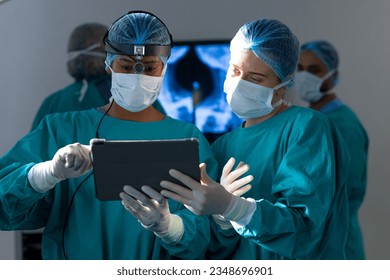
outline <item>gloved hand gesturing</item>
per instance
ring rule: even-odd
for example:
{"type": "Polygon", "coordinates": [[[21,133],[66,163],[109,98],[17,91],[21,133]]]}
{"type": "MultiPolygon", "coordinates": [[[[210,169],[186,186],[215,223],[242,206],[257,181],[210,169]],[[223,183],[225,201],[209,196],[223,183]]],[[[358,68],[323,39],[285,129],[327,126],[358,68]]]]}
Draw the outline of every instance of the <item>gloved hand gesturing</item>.
{"type": "MultiPolygon", "coordinates": [[[[253,179],[253,175],[248,175],[240,179],[237,179],[249,170],[249,166],[241,161],[235,169],[234,171],[231,171],[235,163],[235,159],[231,157],[225,165],[222,172],[220,180],[221,185],[223,185],[227,191],[237,196],[241,196],[250,190],[253,187],[249,184],[253,179]]],[[[211,216],[215,222],[223,229],[226,230],[232,227],[230,221],[220,215],[215,214],[211,216]]]]}
{"type": "Polygon", "coordinates": [[[51,161],[51,172],[53,176],[61,180],[79,177],[89,171],[92,167],[92,163],[90,155],[90,146],[79,144],[81,143],[74,143],[66,146],[58,150],[51,161]]]}
{"type": "Polygon", "coordinates": [[[159,192],[148,186],[143,186],[141,192],[130,186],[124,186],[123,190],[120,194],[123,206],[139,221],[144,228],[152,231],[165,242],[172,243],[179,241],[183,234],[184,230],[184,226],[182,220],[179,216],[170,213],[168,202],[159,192]]]}
{"type": "Polygon", "coordinates": [[[235,159],[231,157],[225,165],[222,172],[220,180],[220,184],[225,187],[225,189],[236,196],[240,196],[249,191],[253,187],[249,184],[253,179],[253,175],[248,175],[240,179],[237,179],[244,174],[249,170],[249,165],[248,165],[241,161],[235,169],[234,171],[231,171],[235,163],[235,159]]]}
{"type": "MultiPolygon", "coordinates": [[[[245,215],[248,208],[248,204],[246,200],[237,197],[225,189],[225,187],[209,178],[206,169],[206,164],[200,164],[201,178],[201,182],[198,182],[190,177],[176,170],[169,170],[170,175],[184,184],[187,188],[172,182],[167,181],[163,181],[159,184],[167,190],[161,190],[161,194],[166,197],[182,203],[190,210],[194,213],[200,215],[205,215],[233,213],[226,218],[238,219],[245,215]]],[[[240,184],[245,185],[252,180],[251,175],[239,184],[230,184],[230,188],[233,192],[237,192],[240,184]]],[[[230,176],[226,176],[225,181],[233,183],[233,178],[248,167],[242,167],[238,167],[239,171],[230,176]]]]}
{"type": "Polygon", "coordinates": [[[162,195],[184,204],[189,210],[198,215],[223,214],[230,203],[232,194],[227,191],[224,187],[211,179],[208,175],[206,170],[206,166],[203,162],[200,166],[201,178],[201,183],[182,173],[176,170],[170,170],[168,173],[189,188],[184,187],[169,181],[163,181],[159,184],[166,189],[161,191],[162,195]]]}
{"type": "Polygon", "coordinates": [[[44,192],[54,187],[55,184],[65,179],[79,177],[86,173],[92,169],[92,161],[90,155],[90,145],[83,145],[79,143],[74,143],[59,149],[51,160],[34,165],[29,171],[28,176],[30,183],[34,189],[40,192],[44,192]]]}

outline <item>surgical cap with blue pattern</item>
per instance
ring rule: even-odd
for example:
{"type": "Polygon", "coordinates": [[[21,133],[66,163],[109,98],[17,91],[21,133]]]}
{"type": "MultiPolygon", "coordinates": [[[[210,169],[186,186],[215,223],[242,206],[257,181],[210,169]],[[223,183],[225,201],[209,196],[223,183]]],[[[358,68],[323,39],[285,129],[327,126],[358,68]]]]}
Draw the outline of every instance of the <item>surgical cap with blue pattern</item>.
{"type": "Polygon", "coordinates": [[[260,59],[270,67],[283,83],[284,82],[292,79],[296,69],[299,57],[299,41],[286,25],[279,21],[274,19],[261,19],[247,23],[241,27],[231,42],[231,52],[240,51],[244,49],[250,50],[260,59]]]}
{"type": "MultiPolygon", "coordinates": [[[[161,20],[148,13],[138,12],[130,13],[123,16],[115,22],[110,27],[107,39],[112,42],[126,44],[153,45],[170,45],[172,42],[167,28],[161,20]]],[[[107,52],[106,62],[109,66],[119,55],[114,54],[107,52]]],[[[164,64],[167,62],[168,57],[161,57],[164,64]]]]}

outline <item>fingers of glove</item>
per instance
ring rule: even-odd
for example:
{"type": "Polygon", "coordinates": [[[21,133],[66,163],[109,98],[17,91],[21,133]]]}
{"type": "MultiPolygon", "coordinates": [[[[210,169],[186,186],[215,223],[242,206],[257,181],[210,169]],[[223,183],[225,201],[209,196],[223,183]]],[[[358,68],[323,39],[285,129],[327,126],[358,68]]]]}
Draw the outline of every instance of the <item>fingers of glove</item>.
{"type": "Polygon", "coordinates": [[[77,143],[73,145],[72,146],[72,154],[74,154],[74,159],[73,170],[78,171],[82,168],[84,168],[84,169],[89,166],[91,162],[89,146],[77,143]]]}
{"type": "Polygon", "coordinates": [[[128,201],[121,197],[122,198],[121,202],[125,209],[131,213],[132,215],[138,219],[139,219],[139,212],[138,212],[134,209],[133,209],[128,201]]]}
{"type": "Polygon", "coordinates": [[[224,185],[225,187],[232,183],[233,182],[238,178],[244,174],[249,170],[249,165],[245,164],[239,166],[233,171],[226,176],[225,179],[224,185]]]}
{"type": "Polygon", "coordinates": [[[122,205],[124,206],[126,210],[130,212],[133,216],[139,220],[142,219],[142,205],[137,201],[133,199],[125,193],[121,192],[120,195],[122,205]]]}
{"type": "Polygon", "coordinates": [[[166,205],[166,199],[158,192],[149,186],[142,186],[141,188],[144,193],[148,195],[151,199],[156,201],[160,207],[166,205]]]}
{"type": "MultiPolygon", "coordinates": [[[[155,223],[154,221],[150,221],[150,219],[146,217],[142,214],[143,212],[138,210],[138,211],[132,208],[131,205],[127,204],[129,202],[122,200],[122,204],[126,210],[132,214],[141,224],[144,228],[148,228],[151,227],[155,225],[155,223]]],[[[140,206],[141,208],[143,207],[141,206],[140,206]]]]}
{"type": "Polygon", "coordinates": [[[131,207],[134,211],[142,211],[142,209],[143,205],[138,201],[131,196],[124,192],[121,192],[119,195],[122,200],[122,204],[125,206],[131,207]]]}
{"type": "MultiPolygon", "coordinates": [[[[201,189],[204,187],[201,185],[205,185],[207,186],[211,184],[218,184],[210,178],[207,172],[206,165],[205,163],[201,163],[199,166],[200,168],[200,172],[201,182],[202,184],[196,189],[201,189]]],[[[197,183],[196,180],[195,182],[197,183]]]]}
{"type": "Polygon", "coordinates": [[[90,152],[89,146],[78,144],[80,143],[75,143],[66,146],[58,150],[58,151],[54,157],[56,161],[60,160],[62,164],[65,168],[71,169],[77,171],[85,164],[82,163],[86,162],[91,165],[90,152]]]}
{"type": "Polygon", "coordinates": [[[128,195],[139,201],[142,205],[150,208],[154,208],[155,206],[150,199],[150,198],[141,192],[130,186],[126,185],[123,189],[128,195]]]}
{"type": "Polygon", "coordinates": [[[120,196],[121,200],[122,198],[122,203],[128,211],[142,223],[146,225],[149,225],[155,223],[160,217],[159,213],[155,209],[151,209],[143,204],[142,202],[135,199],[126,193],[121,191],[120,196]]]}
{"type": "Polygon", "coordinates": [[[169,197],[164,194],[167,194],[168,192],[171,194],[176,194],[178,195],[174,197],[180,197],[186,201],[191,200],[192,200],[193,195],[193,191],[192,190],[188,188],[169,181],[161,181],[160,184],[160,186],[167,190],[163,190],[160,192],[162,196],[166,197],[171,198],[169,195],[169,197]]]}
{"type": "Polygon", "coordinates": [[[231,171],[233,167],[235,162],[235,158],[231,157],[227,162],[224,167],[222,171],[221,178],[220,182],[224,181],[227,176],[231,171]]]}
{"type": "Polygon", "coordinates": [[[237,190],[231,193],[236,196],[241,196],[250,190],[253,187],[249,184],[245,186],[240,188],[240,189],[237,190]]]}
{"type": "Polygon", "coordinates": [[[253,176],[252,175],[248,175],[244,177],[232,182],[232,183],[226,186],[225,185],[226,190],[232,193],[242,187],[248,184],[253,180],[253,176]]]}
{"type": "MultiPolygon", "coordinates": [[[[184,185],[193,190],[197,190],[200,186],[201,187],[199,182],[198,182],[189,176],[177,170],[173,169],[171,169],[170,171],[169,169],[169,174],[174,178],[178,180],[184,184],[184,185]]],[[[164,182],[168,182],[166,181],[161,181],[164,182]]]]}
{"type": "MultiPolygon", "coordinates": [[[[186,196],[179,194],[179,192],[172,191],[166,190],[162,190],[161,193],[164,197],[169,198],[180,203],[190,206],[192,206],[192,199],[190,199],[186,196]]],[[[162,181],[161,186],[165,188],[162,181]]],[[[167,182],[165,183],[172,184],[174,183],[167,182]]],[[[168,187],[171,189],[171,186],[168,187]]],[[[180,186],[180,188],[184,188],[182,187],[180,186]]]]}

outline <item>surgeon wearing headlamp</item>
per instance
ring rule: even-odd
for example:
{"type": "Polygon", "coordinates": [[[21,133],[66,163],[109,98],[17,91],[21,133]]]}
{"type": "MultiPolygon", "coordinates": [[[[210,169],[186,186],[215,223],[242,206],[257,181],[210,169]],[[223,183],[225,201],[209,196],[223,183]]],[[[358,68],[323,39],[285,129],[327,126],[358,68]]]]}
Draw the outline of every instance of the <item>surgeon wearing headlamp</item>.
{"type": "Polygon", "coordinates": [[[83,111],[53,114],[45,117],[36,129],[21,139],[0,161],[0,230],[36,229],[44,227],[42,246],[43,259],[203,259],[210,239],[210,220],[206,217],[194,215],[180,203],[166,199],[159,192],[145,186],[142,193],[127,185],[116,201],[99,201],[96,197],[89,142],[94,137],[112,140],[144,140],[197,138],[199,142],[199,160],[207,163],[209,175],[215,179],[217,166],[211,148],[203,135],[194,125],[173,119],[163,114],[151,106],[159,95],[172,43],[172,38],[165,24],[153,14],[142,11],[133,11],[121,17],[112,24],[104,40],[106,47],[106,70],[112,74],[112,101],[105,106],[83,111]]]}

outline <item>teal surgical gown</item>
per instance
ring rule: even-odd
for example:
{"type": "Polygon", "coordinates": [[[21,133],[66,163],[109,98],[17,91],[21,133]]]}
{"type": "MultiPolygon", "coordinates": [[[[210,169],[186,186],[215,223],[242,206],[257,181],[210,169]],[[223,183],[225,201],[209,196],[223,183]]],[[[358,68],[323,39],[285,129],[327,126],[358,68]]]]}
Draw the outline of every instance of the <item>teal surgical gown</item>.
{"type": "Polygon", "coordinates": [[[345,259],[345,247],[348,230],[348,206],[345,173],[339,171],[348,169],[349,159],[345,145],[337,131],[323,114],[310,109],[294,106],[265,121],[246,128],[241,127],[219,138],[212,147],[221,170],[230,157],[234,157],[237,163],[242,160],[250,166],[249,174],[253,175],[252,189],[242,196],[255,199],[257,207],[248,225],[230,230],[223,230],[215,224],[212,225],[214,243],[209,249],[212,258],[251,259],[345,259]]]}
{"type": "MultiPolygon", "coordinates": [[[[42,245],[43,259],[64,259],[63,245],[68,259],[202,259],[210,239],[210,227],[208,217],[198,216],[186,209],[183,205],[169,200],[170,211],[180,216],[184,224],[184,235],[177,244],[165,244],[151,232],[145,229],[141,225],[122,205],[120,201],[100,201],[95,197],[94,178],[86,174],[79,178],[64,180],[45,193],[39,193],[32,188],[27,177],[28,172],[34,164],[52,159],[58,149],[72,143],[89,144],[90,139],[95,137],[96,128],[103,114],[94,108],[84,111],[52,114],[45,117],[37,128],[18,141],[16,145],[0,159],[0,230],[38,229],[44,227],[42,245]],[[65,220],[68,214],[68,220],[62,237],[65,220]],[[69,208],[73,195],[73,202],[69,208]]],[[[99,131],[101,137],[109,140],[130,139],[161,139],[198,138],[200,142],[199,147],[200,162],[207,162],[208,171],[214,179],[217,172],[217,165],[210,146],[199,130],[195,126],[167,117],[163,121],[149,122],[138,122],[122,120],[106,116],[101,123],[99,131]]]]}
{"type": "MultiPolygon", "coordinates": [[[[76,81],[68,86],[48,96],[43,102],[36,115],[32,125],[32,130],[36,128],[41,120],[47,115],[53,113],[85,110],[102,106],[108,103],[111,96],[110,90],[111,84],[111,75],[106,75],[89,82],[88,85],[87,90],[82,97],[81,91],[83,86],[83,81],[76,81]]],[[[158,99],[152,106],[165,115],[165,112],[158,99]]]]}
{"type": "Polygon", "coordinates": [[[349,171],[347,184],[349,201],[349,213],[350,227],[347,242],[347,247],[346,254],[348,259],[365,259],[364,243],[358,217],[358,212],[363,202],[366,193],[367,175],[368,150],[369,142],[368,136],[363,126],[355,113],[338,99],[334,99],[319,111],[326,114],[329,118],[340,131],[347,146],[351,159],[350,171],[349,171]]]}

